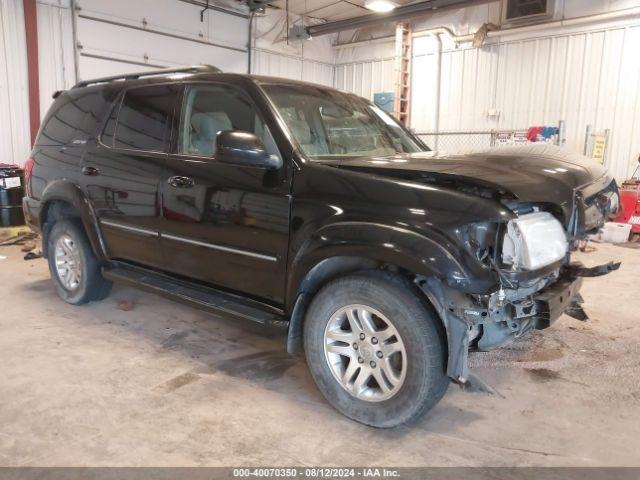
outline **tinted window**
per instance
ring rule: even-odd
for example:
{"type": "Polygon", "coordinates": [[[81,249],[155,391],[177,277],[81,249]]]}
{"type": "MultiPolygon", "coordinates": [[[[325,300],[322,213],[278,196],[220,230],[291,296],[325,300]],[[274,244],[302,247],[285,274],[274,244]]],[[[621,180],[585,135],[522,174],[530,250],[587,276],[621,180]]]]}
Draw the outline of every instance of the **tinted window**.
{"type": "Polygon", "coordinates": [[[188,86],[186,94],[182,115],[179,146],[181,153],[203,156],[214,156],[216,139],[219,132],[227,130],[238,130],[253,133],[259,137],[272,155],[279,155],[273,139],[269,130],[262,120],[249,98],[240,91],[234,88],[221,85],[188,86]]]}
{"type": "Polygon", "coordinates": [[[51,107],[45,119],[39,136],[36,142],[37,145],[56,145],[81,144],[94,135],[100,115],[106,103],[103,91],[89,91],[71,92],[62,94],[51,107]]]}
{"type": "Polygon", "coordinates": [[[169,118],[174,105],[175,97],[175,88],[167,85],[136,88],[126,91],[118,113],[113,145],[116,147],[139,150],[160,151],[164,149],[169,133],[169,118]]]}

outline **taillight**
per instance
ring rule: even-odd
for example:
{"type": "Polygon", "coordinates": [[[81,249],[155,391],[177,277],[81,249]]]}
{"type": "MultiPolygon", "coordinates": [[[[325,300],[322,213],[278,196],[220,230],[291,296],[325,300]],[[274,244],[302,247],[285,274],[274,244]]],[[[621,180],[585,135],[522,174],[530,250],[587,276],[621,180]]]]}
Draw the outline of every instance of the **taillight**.
{"type": "Polygon", "coordinates": [[[32,174],[35,163],[34,159],[28,158],[24,165],[24,171],[25,189],[27,196],[32,196],[31,186],[31,182],[32,174]]]}

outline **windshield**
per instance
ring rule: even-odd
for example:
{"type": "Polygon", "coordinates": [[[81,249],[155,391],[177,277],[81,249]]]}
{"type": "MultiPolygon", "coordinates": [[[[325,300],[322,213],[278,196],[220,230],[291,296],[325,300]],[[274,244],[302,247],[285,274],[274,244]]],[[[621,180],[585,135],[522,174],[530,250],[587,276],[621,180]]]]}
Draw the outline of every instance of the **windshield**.
{"type": "Polygon", "coordinates": [[[305,154],[312,159],[335,158],[361,156],[389,156],[401,153],[413,153],[426,150],[425,146],[405,130],[388,114],[378,107],[358,97],[332,90],[303,86],[265,85],[263,87],[285,122],[289,130],[305,154]]]}

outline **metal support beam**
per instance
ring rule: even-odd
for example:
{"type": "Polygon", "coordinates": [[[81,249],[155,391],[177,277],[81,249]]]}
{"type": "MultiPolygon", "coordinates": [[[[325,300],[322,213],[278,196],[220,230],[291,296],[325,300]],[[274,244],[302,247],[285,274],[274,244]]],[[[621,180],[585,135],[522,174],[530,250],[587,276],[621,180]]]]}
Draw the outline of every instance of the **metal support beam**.
{"type": "Polygon", "coordinates": [[[28,79],[28,97],[30,120],[30,128],[31,144],[32,146],[35,142],[40,123],[40,105],[39,82],[38,45],[37,20],[36,0],[23,0],[24,19],[25,27],[27,57],[28,79]]]}
{"type": "MultiPolygon", "coordinates": [[[[248,15],[235,10],[224,8],[210,3],[206,9],[236,16],[242,18],[248,19],[248,15]]],[[[206,7],[207,5],[206,0],[180,0],[178,1],[200,7],[206,7]]]]}
{"type": "Polygon", "coordinates": [[[308,33],[311,37],[318,36],[375,25],[406,20],[412,17],[431,14],[437,11],[441,11],[449,9],[459,8],[488,3],[493,0],[427,0],[422,2],[401,6],[386,14],[371,14],[358,17],[305,27],[308,33]]]}

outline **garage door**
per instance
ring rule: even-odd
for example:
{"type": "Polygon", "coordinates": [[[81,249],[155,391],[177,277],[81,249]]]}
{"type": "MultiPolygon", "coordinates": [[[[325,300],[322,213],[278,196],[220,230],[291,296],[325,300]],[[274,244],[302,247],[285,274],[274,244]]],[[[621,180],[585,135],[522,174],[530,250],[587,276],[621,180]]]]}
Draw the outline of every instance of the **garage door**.
{"type": "Polygon", "coordinates": [[[112,0],[108,2],[101,0],[79,0],[76,9],[78,72],[82,79],[149,69],[196,64],[212,64],[227,72],[247,72],[247,55],[248,19],[243,13],[216,8],[203,11],[203,7],[184,0],[112,0]]]}

